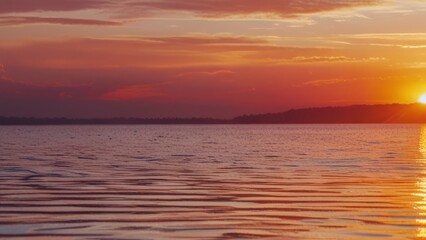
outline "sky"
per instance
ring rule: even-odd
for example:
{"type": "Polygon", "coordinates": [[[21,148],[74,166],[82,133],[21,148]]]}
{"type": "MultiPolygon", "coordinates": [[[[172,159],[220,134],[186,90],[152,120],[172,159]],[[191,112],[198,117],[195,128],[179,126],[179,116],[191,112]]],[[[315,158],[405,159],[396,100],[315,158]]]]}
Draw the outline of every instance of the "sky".
{"type": "Polygon", "coordinates": [[[279,112],[294,108],[364,104],[413,103],[426,89],[426,0],[163,0],[0,0],[0,116],[57,117],[89,118],[96,117],[200,117],[231,118],[242,114],[279,112]]]}

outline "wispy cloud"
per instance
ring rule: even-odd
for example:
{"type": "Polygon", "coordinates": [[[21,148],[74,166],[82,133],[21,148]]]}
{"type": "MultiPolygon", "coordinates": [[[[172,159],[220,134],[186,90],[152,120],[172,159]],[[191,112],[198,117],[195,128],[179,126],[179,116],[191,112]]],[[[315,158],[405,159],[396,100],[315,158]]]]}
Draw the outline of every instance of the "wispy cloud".
{"type": "Polygon", "coordinates": [[[304,81],[303,85],[313,86],[317,87],[321,86],[325,86],[337,84],[344,83],[349,81],[351,80],[345,79],[327,79],[323,80],[317,80],[305,82],[304,81]]]}
{"type": "Polygon", "coordinates": [[[177,75],[178,77],[187,78],[201,78],[210,77],[227,76],[234,75],[235,73],[234,71],[228,70],[218,70],[214,71],[202,71],[190,72],[182,73],[177,75]]]}
{"type": "Polygon", "coordinates": [[[344,56],[311,56],[307,57],[303,56],[299,56],[292,59],[293,62],[340,62],[357,61],[355,60],[357,59],[344,56]]]}
{"type": "Polygon", "coordinates": [[[426,48],[426,45],[410,45],[396,44],[392,44],[376,43],[371,43],[370,45],[374,46],[387,47],[397,47],[405,49],[417,49],[426,48]]]}
{"type": "Polygon", "coordinates": [[[7,58],[9,62],[14,62],[19,65],[46,67],[57,69],[89,68],[148,67],[162,67],[167,68],[189,66],[218,66],[281,63],[295,58],[299,61],[329,61],[346,60],[336,57],[319,57],[323,55],[328,56],[336,50],[324,48],[299,48],[271,45],[267,39],[240,37],[205,37],[190,36],[186,37],[150,37],[134,39],[90,39],[84,38],[61,41],[44,41],[9,47],[0,47],[1,58],[7,58]],[[298,56],[305,56],[297,59],[298,56]]]}
{"type": "Polygon", "coordinates": [[[113,21],[100,20],[88,19],[62,18],[40,17],[35,17],[13,16],[0,16],[0,26],[26,25],[29,24],[50,24],[73,25],[83,25],[106,26],[118,26],[124,23],[113,21]]]}

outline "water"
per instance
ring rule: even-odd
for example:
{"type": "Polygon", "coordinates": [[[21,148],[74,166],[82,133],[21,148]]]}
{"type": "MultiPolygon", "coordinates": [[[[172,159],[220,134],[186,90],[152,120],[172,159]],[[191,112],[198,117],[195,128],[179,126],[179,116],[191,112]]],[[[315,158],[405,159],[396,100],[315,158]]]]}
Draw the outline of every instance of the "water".
{"type": "Polygon", "coordinates": [[[54,126],[0,127],[0,239],[78,239],[107,240],[162,239],[385,239],[426,239],[426,127],[418,125],[260,125],[250,126],[212,125],[208,126],[54,126]]]}

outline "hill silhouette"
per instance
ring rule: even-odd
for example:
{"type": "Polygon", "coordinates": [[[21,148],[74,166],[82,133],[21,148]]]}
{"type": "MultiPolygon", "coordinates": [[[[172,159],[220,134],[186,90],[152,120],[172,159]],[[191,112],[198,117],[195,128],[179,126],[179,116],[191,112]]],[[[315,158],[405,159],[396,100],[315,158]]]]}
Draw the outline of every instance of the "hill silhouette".
{"type": "Polygon", "coordinates": [[[418,104],[388,104],[384,105],[359,105],[336,107],[330,107],[295,109],[278,113],[256,114],[239,116],[233,119],[195,118],[114,118],[80,119],[58,118],[31,118],[9,117],[0,117],[0,125],[76,125],[80,124],[88,125],[117,124],[276,124],[329,123],[422,123],[426,123],[426,105],[418,104]]]}
{"type": "Polygon", "coordinates": [[[418,104],[388,104],[386,105],[358,105],[342,107],[329,107],[317,108],[295,109],[280,113],[275,113],[252,115],[245,115],[236,118],[232,121],[236,123],[253,124],[257,124],[300,123],[426,123],[426,105],[418,104]]]}

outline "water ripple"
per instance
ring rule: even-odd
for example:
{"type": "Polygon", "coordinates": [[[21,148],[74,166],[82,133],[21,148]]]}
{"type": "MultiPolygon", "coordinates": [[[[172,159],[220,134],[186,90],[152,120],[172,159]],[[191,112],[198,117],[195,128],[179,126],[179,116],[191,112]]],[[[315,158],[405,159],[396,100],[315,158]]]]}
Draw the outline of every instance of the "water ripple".
{"type": "Polygon", "coordinates": [[[426,136],[418,125],[326,125],[216,126],[121,126],[1,127],[0,154],[0,239],[79,239],[102,240],[169,239],[401,239],[420,239],[426,236],[426,220],[426,182],[424,169],[426,162],[419,145],[426,136]]]}

